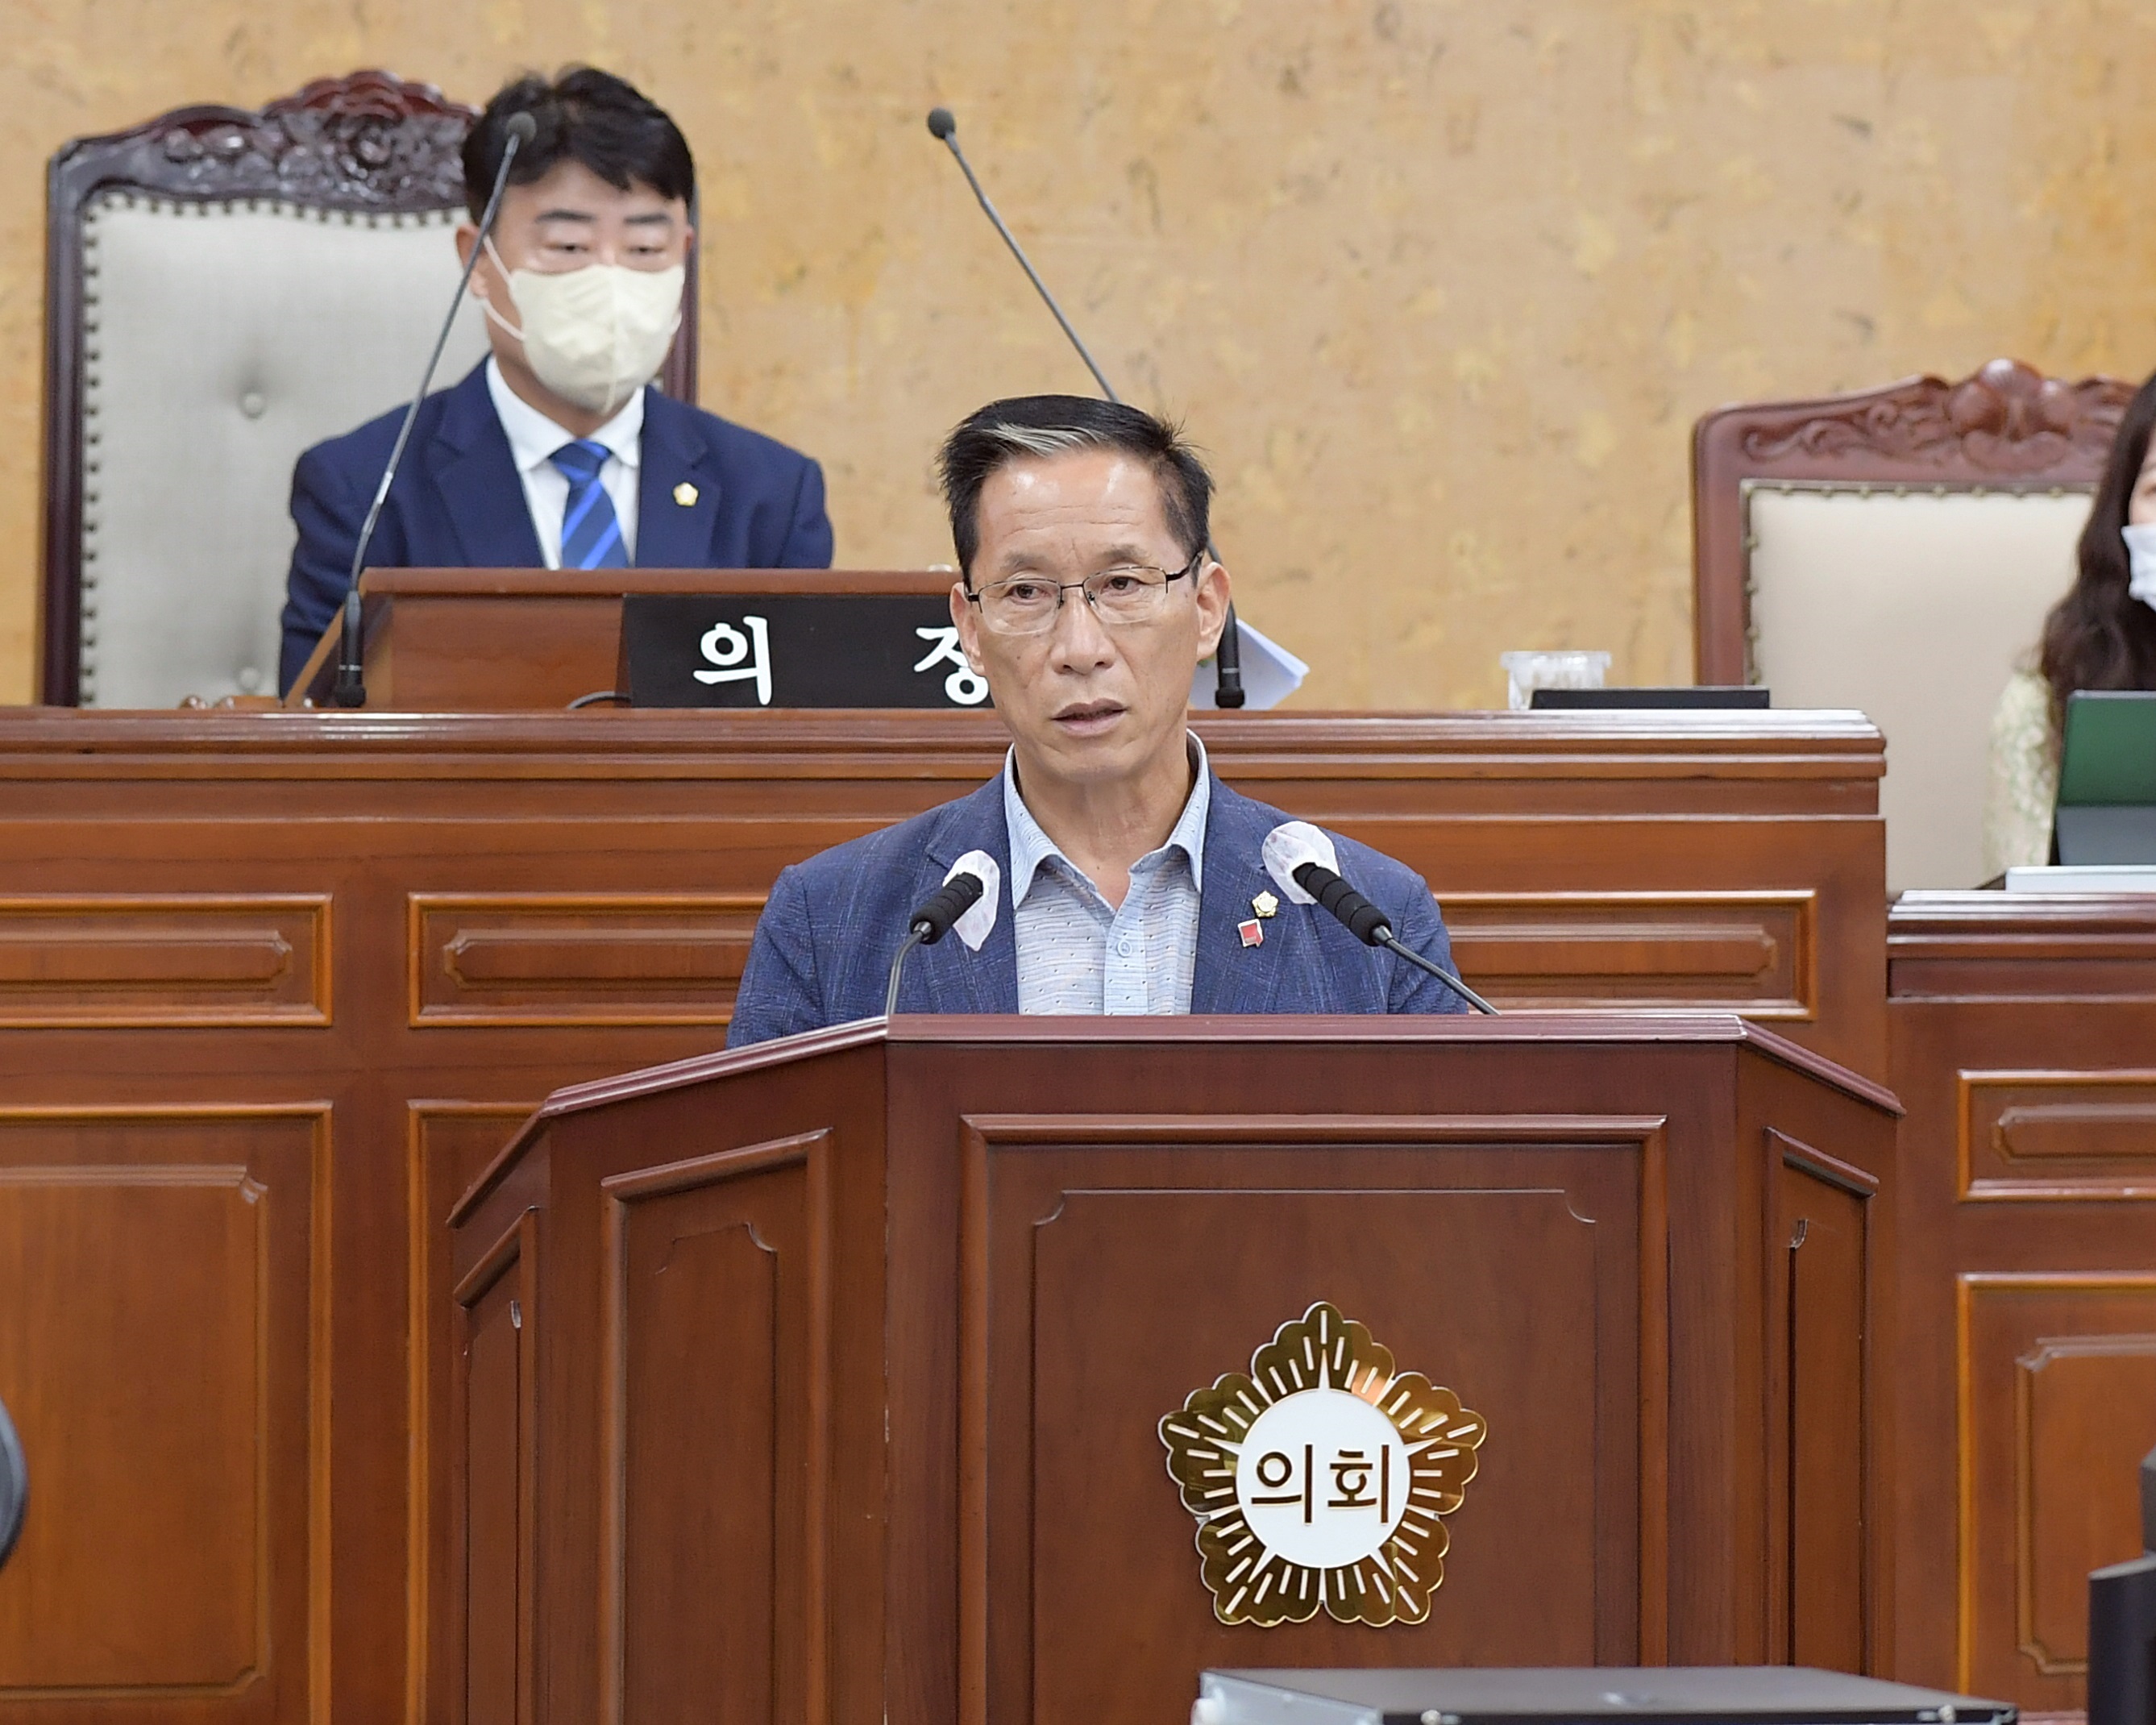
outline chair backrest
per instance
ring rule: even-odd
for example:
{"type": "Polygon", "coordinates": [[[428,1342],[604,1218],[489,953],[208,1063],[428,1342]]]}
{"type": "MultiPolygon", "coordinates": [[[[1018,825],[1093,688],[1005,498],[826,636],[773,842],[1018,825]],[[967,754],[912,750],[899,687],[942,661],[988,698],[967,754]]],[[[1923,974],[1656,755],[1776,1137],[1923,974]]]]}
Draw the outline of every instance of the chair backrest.
{"type": "Polygon", "coordinates": [[[1731,407],[1707,415],[1696,426],[1693,467],[1696,673],[1702,683],[1766,683],[1779,706],[1861,707],[1887,736],[1887,877],[1890,889],[1975,885],[1982,875],[1982,827],[1991,712],[2005,683],[2034,644],[2046,614],[2073,579],[2075,546],[2133,384],[2102,377],[2067,384],[2003,358],[1958,383],[1926,377],[1846,397],[1731,407]]]}
{"type": "MultiPolygon", "coordinates": [[[[255,112],[215,106],[181,109],[125,131],[65,145],[49,169],[44,583],[40,697],[50,704],[141,707],[275,691],[280,608],[295,533],[287,511],[292,465],[306,447],[401,405],[416,385],[458,280],[453,230],[465,217],[460,150],[476,110],[382,71],[318,81],[255,112]]],[[[486,351],[482,314],[468,300],[445,352],[435,387],[454,382],[486,351]]],[[[696,300],[693,259],[682,327],[661,387],[693,399],[696,300]]]]}

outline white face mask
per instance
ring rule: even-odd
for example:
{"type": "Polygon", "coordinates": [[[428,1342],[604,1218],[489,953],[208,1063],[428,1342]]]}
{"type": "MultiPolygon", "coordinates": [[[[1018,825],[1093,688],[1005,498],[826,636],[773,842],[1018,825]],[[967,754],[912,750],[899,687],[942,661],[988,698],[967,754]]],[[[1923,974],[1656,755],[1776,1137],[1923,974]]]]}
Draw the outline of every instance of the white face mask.
{"type": "Polygon", "coordinates": [[[2130,596],[2156,608],[2156,524],[2129,525],[2123,529],[2123,537],[2128,552],[2130,564],[2129,592],[2130,596]]]}
{"type": "Polygon", "coordinates": [[[685,268],[679,264],[656,272],[597,263],[561,274],[506,269],[489,239],[489,254],[507,282],[523,327],[513,328],[488,305],[487,316],[522,341],[526,361],[542,384],[555,394],[587,411],[609,417],[658,373],[680,321],[685,268]]]}

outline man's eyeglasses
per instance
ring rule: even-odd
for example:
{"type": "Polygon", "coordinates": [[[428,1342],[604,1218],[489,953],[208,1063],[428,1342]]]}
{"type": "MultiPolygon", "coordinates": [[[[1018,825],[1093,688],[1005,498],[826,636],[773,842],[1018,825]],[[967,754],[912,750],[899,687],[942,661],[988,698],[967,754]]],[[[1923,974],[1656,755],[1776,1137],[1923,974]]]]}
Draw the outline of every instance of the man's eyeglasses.
{"type": "Polygon", "coordinates": [[[1003,635],[1029,635],[1052,630],[1067,591],[1081,591],[1096,617],[1110,626],[1144,624],[1161,614],[1169,583],[1194,576],[1206,555],[1201,550],[1182,568],[1173,572],[1147,565],[1120,565],[1104,569],[1079,583],[1059,583],[1042,576],[1019,575],[967,593],[966,598],[979,608],[983,625],[990,631],[1003,635]]]}

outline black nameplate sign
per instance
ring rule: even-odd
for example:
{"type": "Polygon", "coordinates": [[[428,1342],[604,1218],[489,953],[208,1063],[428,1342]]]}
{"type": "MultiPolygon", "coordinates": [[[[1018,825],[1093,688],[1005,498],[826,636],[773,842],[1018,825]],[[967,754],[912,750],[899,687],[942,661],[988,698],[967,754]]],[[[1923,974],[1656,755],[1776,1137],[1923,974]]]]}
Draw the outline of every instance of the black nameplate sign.
{"type": "Polygon", "coordinates": [[[986,683],[965,662],[945,596],[842,595],[688,596],[630,594],[623,602],[623,651],[629,702],[639,707],[974,708],[989,706],[986,683]]]}

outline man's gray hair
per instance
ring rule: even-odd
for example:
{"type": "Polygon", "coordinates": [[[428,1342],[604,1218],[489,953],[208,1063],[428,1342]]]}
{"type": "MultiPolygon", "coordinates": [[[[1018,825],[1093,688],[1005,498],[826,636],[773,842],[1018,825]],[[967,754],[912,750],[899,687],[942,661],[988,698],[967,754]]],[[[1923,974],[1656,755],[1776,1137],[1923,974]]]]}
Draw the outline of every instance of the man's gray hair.
{"type": "Polygon", "coordinates": [[[1149,465],[1158,484],[1166,523],[1187,558],[1195,557],[1209,542],[1212,480],[1203,462],[1177,428],[1141,409],[1094,398],[1048,395],[1010,398],[990,403],[970,415],[949,434],[940,454],[939,465],[959,568],[968,581],[978,546],[978,503],[982,490],[993,472],[1017,459],[1050,458],[1081,449],[1106,449],[1124,452],[1149,465]]]}

